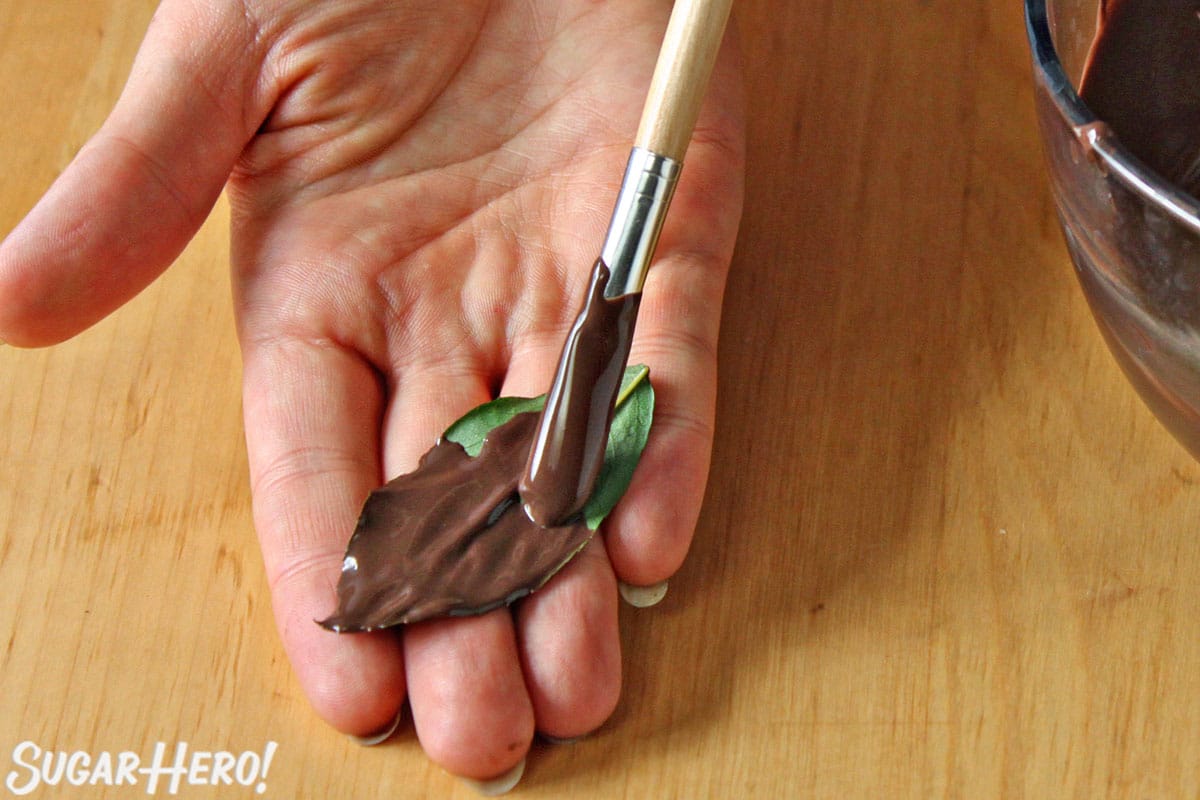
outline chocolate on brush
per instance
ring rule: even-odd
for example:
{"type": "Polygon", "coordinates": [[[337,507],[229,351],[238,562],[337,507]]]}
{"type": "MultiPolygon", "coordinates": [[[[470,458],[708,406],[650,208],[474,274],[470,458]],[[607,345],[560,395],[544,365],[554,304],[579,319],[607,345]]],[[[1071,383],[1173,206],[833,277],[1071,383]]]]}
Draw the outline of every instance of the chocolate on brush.
{"type": "Polygon", "coordinates": [[[603,296],[610,273],[602,260],[595,263],[585,304],[568,335],[554,380],[539,422],[539,435],[518,488],[528,516],[540,525],[551,526],[565,523],[583,508],[591,494],[602,465],[614,407],[631,344],[641,294],[631,294],[612,299],[603,296]]]}

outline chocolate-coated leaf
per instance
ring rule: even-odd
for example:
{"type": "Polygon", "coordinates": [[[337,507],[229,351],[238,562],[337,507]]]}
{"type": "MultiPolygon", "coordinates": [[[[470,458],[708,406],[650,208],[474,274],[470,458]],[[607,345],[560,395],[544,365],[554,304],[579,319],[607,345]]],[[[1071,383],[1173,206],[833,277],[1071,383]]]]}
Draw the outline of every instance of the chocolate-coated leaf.
{"type": "MultiPolygon", "coordinates": [[[[652,421],[655,398],[649,375],[649,368],[644,365],[631,365],[625,369],[617,399],[603,465],[592,494],[582,513],[589,529],[596,530],[624,494],[631,482],[634,469],[647,442],[652,421]]],[[[443,435],[443,439],[460,443],[471,456],[477,454],[488,431],[522,412],[541,410],[545,402],[545,394],[534,398],[504,397],[476,407],[451,425],[443,435]]]]}
{"type": "Polygon", "coordinates": [[[536,590],[586,544],[593,533],[583,524],[543,529],[528,519],[518,500],[516,485],[536,430],[537,412],[521,413],[489,432],[477,457],[470,457],[458,443],[442,440],[424,456],[417,470],[397,478],[370,494],[349,544],[338,585],[338,610],[320,625],[339,632],[370,630],[442,616],[483,613],[536,590]]]}
{"type": "Polygon", "coordinates": [[[508,421],[520,413],[532,411],[540,412],[545,403],[545,394],[535,397],[502,397],[474,408],[450,426],[443,434],[442,438],[460,444],[470,456],[477,456],[488,433],[494,428],[508,421]]]}
{"type": "Polygon", "coordinates": [[[537,590],[587,544],[595,529],[625,491],[647,438],[653,410],[653,394],[646,367],[631,367],[626,371],[611,430],[604,466],[582,521],[547,529],[534,524],[523,511],[517,491],[544,398],[502,398],[474,409],[451,426],[414,471],[395,479],[369,495],[348,546],[339,583],[337,612],[319,624],[339,632],[372,630],[436,617],[483,613],[537,590]]]}

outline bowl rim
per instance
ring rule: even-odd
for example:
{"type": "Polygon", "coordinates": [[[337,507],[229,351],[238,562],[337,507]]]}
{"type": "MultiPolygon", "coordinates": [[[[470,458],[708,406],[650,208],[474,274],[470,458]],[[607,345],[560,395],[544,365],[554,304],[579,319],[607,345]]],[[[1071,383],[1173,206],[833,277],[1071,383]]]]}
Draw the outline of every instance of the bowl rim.
{"type": "Polygon", "coordinates": [[[1097,125],[1100,121],[1079,96],[1061,64],[1050,29],[1047,12],[1047,0],[1024,0],[1026,29],[1035,71],[1043,83],[1052,102],[1065,121],[1081,138],[1086,139],[1104,169],[1129,189],[1200,236],[1200,202],[1164,178],[1124,147],[1108,129],[1097,125]]]}

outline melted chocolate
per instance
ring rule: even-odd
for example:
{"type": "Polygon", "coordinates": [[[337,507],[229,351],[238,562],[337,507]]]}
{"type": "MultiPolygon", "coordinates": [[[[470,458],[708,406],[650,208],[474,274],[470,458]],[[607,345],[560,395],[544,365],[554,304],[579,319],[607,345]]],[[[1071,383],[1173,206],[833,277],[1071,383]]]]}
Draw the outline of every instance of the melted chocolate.
{"type": "Polygon", "coordinates": [[[1100,120],[1110,126],[1122,143],[1149,166],[1190,193],[1200,194],[1200,42],[1200,0],[1107,0],[1101,5],[1099,33],[1093,45],[1080,88],[1080,95],[1100,120]]]}
{"type": "Polygon", "coordinates": [[[521,509],[516,486],[536,431],[537,413],[526,412],[490,431],[478,455],[472,459],[459,444],[442,439],[425,454],[416,471],[396,478],[369,496],[348,547],[338,587],[338,611],[319,624],[337,632],[364,631],[442,616],[481,613],[510,602],[537,589],[590,540],[592,533],[583,523],[549,529],[534,524],[521,509]]]}
{"type": "MultiPolygon", "coordinates": [[[[1108,0],[1101,4],[1098,33],[1090,51],[1079,93],[1100,121],[1099,130],[1109,129],[1126,149],[1176,187],[1197,196],[1200,192],[1200,82],[1195,79],[1200,61],[1200,0],[1108,0]]],[[[1186,329],[1200,328],[1200,242],[1194,233],[1164,216],[1162,212],[1119,180],[1104,176],[1096,186],[1088,173],[1078,173],[1072,190],[1076,213],[1098,229],[1092,249],[1108,250],[1094,268],[1111,273],[1113,282],[1133,288],[1137,304],[1149,310],[1170,326],[1186,329]]],[[[1162,334],[1129,331],[1113,334],[1143,353],[1148,349],[1137,340],[1162,334]]],[[[1127,316],[1114,311],[1109,317],[1119,322],[1127,316]]],[[[1081,255],[1086,263],[1093,256],[1081,255]]]]}
{"type": "Polygon", "coordinates": [[[587,297],[564,345],[555,379],[538,423],[538,435],[519,486],[526,513],[536,523],[547,526],[562,524],[579,513],[590,497],[603,462],[614,406],[631,344],[641,294],[631,294],[612,299],[603,296],[610,272],[599,259],[593,269],[587,297]]]}

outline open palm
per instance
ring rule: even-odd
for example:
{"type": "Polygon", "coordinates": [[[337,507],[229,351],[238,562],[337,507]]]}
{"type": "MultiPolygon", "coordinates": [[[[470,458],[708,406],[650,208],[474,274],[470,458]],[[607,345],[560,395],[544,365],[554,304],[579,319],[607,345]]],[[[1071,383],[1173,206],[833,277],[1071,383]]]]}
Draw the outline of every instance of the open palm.
{"type": "Polygon", "coordinates": [[[400,634],[334,635],[313,623],[331,612],[344,547],[366,493],[386,479],[410,470],[442,430],[464,411],[497,395],[544,392],[603,236],[669,8],[662,0],[576,0],[425,2],[200,2],[167,0],[156,15],[125,92],[106,124],[0,250],[0,339],[31,345],[57,342],[115,309],[165,268],[190,238],[225,185],[231,201],[235,306],[244,359],[245,420],[257,527],[283,644],[317,713],[344,732],[364,735],[387,726],[408,698],[419,740],[433,759],[455,774],[487,779],[521,761],[536,730],[553,737],[582,736],[608,718],[620,693],[617,581],[637,586],[662,582],[678,568],[688,547],[702,498],[711,447],[719,309],[741,204],[741,123],[734,53],[720,60],[643,298],[633,360],[650,365],[658,397],[655,428],[630,492],[606,524],[603,537],[541,591],[508,611],[410,626],[400,634]]]}

